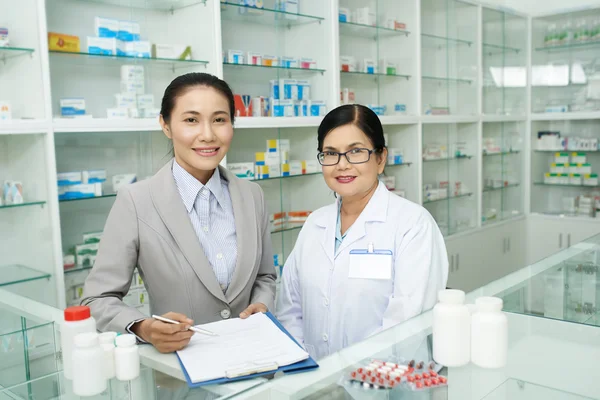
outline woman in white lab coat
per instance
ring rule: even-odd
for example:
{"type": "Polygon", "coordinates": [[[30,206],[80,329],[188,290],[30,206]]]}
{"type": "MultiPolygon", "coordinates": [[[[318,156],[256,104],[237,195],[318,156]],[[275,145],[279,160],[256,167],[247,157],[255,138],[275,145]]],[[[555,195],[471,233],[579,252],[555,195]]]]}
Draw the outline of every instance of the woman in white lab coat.
{"type": "Polygon", "coordinates": [[[432,216],[422,207],[388,191],[378,178],[384,169],[387,153],[382,125],[374,112],[362,105],[345,105],[332,110],[323,120],[318,131],[318,157],[326,184],[337,194],[337,201],[312,213],[303,227],[293,250],[284,266],[281,289],[277,305],[277,316],[282,323],[313,357],[319,359],[421,313],[435,305],[438,291],[445,288],[448,275],[448,261],[443,237],[432,216]]]}

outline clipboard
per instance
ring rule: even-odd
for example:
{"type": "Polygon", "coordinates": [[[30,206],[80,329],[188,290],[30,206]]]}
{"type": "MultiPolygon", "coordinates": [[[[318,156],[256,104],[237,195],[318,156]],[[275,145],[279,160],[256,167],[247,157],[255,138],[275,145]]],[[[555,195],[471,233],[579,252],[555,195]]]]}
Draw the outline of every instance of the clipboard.
{"type": "MultiPolygon", "coordinates": [[[[271,365],[259,366],[255,369],[257,372],[238,376],[230,378],[223,378],[200,382],[194,383],[192,382],[188,373],[180,358],[176,353],[177,356],[187,383],[189,388],[196,388],[210,385],[214,385],[240,381],[273,374],[277,372],[283,372],[289,374],[299,373],[309,371],[320,367],[312,357],[294,364],[281,367],[277,367],[275,364],[271,365]]],[[[302,347],[274,316],[270,311],[264,314],[298,346],[302,347]]]]}

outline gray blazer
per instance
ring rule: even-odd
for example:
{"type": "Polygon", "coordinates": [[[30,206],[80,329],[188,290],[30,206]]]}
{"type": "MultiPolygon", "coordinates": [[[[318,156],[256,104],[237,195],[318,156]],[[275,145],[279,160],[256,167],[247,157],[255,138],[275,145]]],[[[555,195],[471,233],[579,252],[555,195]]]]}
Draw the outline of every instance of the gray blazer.
{"type": "Polygon", "coordinates": [[[95,264],[85,283],[83,304],[89,306],[99,330],[124,332],[131,322],[149,317],[122,302],[131,285],[134,270],[137,266],[149,294],[151,313],[160,315],[171,311],[186,314],[198,325],[238,316],[250,303],[263,303],[271,310],[274,306],[276,272],[274,267],[268,215],[263,192],[258,184],[238,179],[225,168],[220,167],[220,172],[228,181],[234,213],[237,238],[237,260],[232,282],[224,294],[204,253],[174,181],[171,161],[150,179],[120,189],[105,226],[95,264]]]}

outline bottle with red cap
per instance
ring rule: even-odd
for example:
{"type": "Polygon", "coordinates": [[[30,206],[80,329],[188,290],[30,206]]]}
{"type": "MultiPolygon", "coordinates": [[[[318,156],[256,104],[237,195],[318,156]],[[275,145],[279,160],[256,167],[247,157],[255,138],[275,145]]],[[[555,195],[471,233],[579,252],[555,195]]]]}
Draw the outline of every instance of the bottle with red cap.
{"type": "Polygon", "coordinates": [[[64,321],[62,324],[60,333],[64,375],[68,379],[73,379],[73,366],[72,357],[74,346],[74,339],[77,334],[89,332],[96,332],[96,320],[91,316],[91,312],[89,306],[75,306],[64,309],[64,321]]]}

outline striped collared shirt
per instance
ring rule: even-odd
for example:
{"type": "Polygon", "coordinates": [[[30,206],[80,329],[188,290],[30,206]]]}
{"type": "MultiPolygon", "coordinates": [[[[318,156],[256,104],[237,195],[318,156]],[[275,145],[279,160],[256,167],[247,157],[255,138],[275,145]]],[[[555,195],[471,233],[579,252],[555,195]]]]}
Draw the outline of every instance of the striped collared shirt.
{"type": "Polygon", "coordinates": [[[228,181],[220,175],[218,167],[205,186],[174,161],[172,171],[175,182],[197,236],[207,258],[223,291],[226,291],[230,284],[235,270],[237,255],[237,242],[233,207],[228,186],[228,181]]]}

